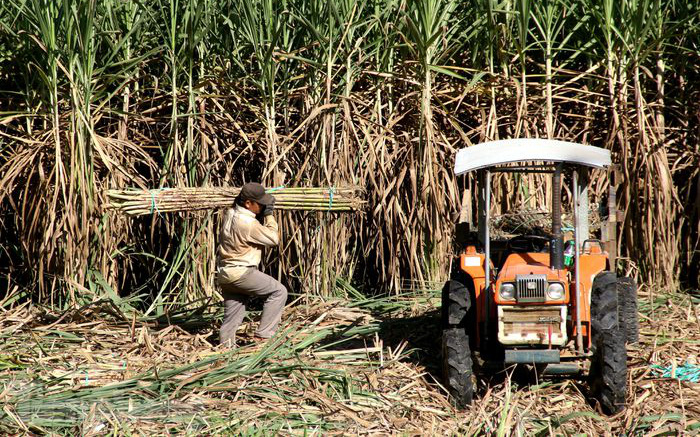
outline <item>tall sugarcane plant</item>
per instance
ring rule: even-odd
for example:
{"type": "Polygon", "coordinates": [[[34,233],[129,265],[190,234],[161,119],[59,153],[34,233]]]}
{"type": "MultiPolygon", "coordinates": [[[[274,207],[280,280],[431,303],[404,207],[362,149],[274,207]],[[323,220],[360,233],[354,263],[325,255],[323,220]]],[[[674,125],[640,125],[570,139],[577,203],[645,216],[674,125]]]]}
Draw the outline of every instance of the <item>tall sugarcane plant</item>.
{"type": "Polygon", "coordinates": [[[432,202],[450,189],[442,184],[452,179],[442,175],[447,169],[438,162],[440,144],[435,130],[433,111],[434,88],[433,81],[437,73],[452,75],[448,66],[442,65],[446,61],[450,63],[452,56],[461,49],[460,32],[460,24],[455,14],[456,3],[436,0],[423,0],[410,3],[406,16],[406,26],[405,37],[408,48],[418,67],[414,73],[419,80],[420,85],[418,139],[415,156],[419,192],[414,194],[419,206],[431,204],[431,207],[422,207],[418,213],[425,225],[423,229],[424,267],[419,273],[419,279],[423,279],[422,272],[428,273],[424,279],[435,280],[441,276],[440,265],[447,261],[446,254],[449,243],[439,224],[447,218],[446,213],[448,202],[432,202]]]}
{"type": "MultiPolygon", "coordinates": [[[[698,150],[699,5],[675,0],[574,1],[316,0],[158,0],[150,2],[103,0],[7,0],[0,4],[0,227],[0,289],[63,305],[114,293],[145,292],[145,305],[157,313],[172,304],[216,295],[213,276],[218,214],[152,215],[130,220],[105,208],[104,188],[235,187],[254,179],[272,187],[362,186],[367,206],[361,215],[337,217],[315,212],[293,211],[282,218],[283,242],[263,266],[296,290],[328,295],[337,277],[350,277],[370,290],[392,291],[417,282],[445,279],[448,267],[451,218],[463,201],[451,169],[455,150],[476,142],[516,136],[560,138],[609,148],[624,171],[618,194],[619,209],[626,211],[619,230],[621,261],[617,267],[663,285],[674,286],[681,280],[696,281],[699,261],[698,150]]],[[[543,178],[494,178],[493,215],[546,205],[548,185],[543,178]]],[[[607,189],[603,176],[593,176],[590,187],[594,202],[602,201],[607,189]]]]}

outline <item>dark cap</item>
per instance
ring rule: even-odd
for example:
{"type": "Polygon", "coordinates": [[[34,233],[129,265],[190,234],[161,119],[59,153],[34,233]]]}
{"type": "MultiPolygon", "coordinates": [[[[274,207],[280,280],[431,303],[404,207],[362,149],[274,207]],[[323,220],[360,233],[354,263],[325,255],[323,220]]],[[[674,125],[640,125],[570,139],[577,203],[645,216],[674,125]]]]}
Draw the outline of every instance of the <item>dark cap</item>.
{"type": "Polygon", "coordinates": [[[249,200],[267,206],[273,203],[273,197],[265,192],[264,188],[260,183],[250,182],[243,185],[240,192],[239,196],[241,201],[249,200]]]}

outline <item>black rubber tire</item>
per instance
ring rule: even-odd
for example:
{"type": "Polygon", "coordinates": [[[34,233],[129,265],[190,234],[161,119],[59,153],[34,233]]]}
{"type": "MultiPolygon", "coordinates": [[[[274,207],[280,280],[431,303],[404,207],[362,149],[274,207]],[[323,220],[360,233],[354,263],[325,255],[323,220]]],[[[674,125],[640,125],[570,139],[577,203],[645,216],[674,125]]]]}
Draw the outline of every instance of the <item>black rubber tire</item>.
{"type": "Polygon", "coordinates": [[[464,327],[467,325],[467,315],[471,306],[470,292],[468,287],[464,285],[462,281],[452,279],[445,282],[442,292],[442,304],[441,308],[442,320],[442,327],[444,328],[461,326],[464,327]]]}
{"type": "Polygon", "coordinates": [[[466,408],[472,403],[474,387],[472,367],[471,351],[469,345],[469,338],[464,329],[460,327],[443,329],[442,336],[442,345],[444,381],[452,402],[457,408],[462,409],[466,408]]]}
{"type": "Polygon", "coordinates": [[[627,354],[624,341],[624,333],[619,322],[619,313],[617,281],[616,275],[611,272],[602,272],[594,279],[591,296],[592,354],[589,381],[592,395],[599,401],[604,413],[609,414],[614,414],[624,409],[627,389],[627,354]]]}
{"type": "Polygon", "coordinates": [[[449,392],[452,403],[459,409],[463,409],[472,403],[474,388],[470,342],[468,327],[472,325],[469,319],[471,305],[470,288],[459,280],[448,280],[442,290],[442,362],[444,383],[449,392]]]}
{"type": "Polygon", "coordinates": [[[620,321],[623,327],[625,342],[628,344],[636,344],[639,340],[639,327],[637,301],[637,285],[633,278],[626,277],[622,277],[617,280],[618,297],[620,301],[620,321]]]}

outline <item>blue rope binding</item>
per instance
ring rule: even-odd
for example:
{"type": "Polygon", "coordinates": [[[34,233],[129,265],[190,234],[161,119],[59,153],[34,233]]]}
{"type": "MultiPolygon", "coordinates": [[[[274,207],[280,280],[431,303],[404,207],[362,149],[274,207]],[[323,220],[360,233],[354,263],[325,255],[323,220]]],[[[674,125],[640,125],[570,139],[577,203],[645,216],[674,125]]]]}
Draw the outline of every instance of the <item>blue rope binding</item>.
{"type": "Polygon", "coordinates": [[[275,191],[277,191],[285,188],[285,185],[280,185],[280,186],[272,188],[266,190],[267,193],[271,193],[275,191]]]}
{"type": "Polygon", "coordinates": [[[161,212],[159,211],[155,197],[156,193],[160,193],[168,188],[159,188],[157,189],[153,189],[149,190],[149,192],[151,196],[151,205],[150,214],[153,214],[154,210],[160,216],[161,216],[161,212]]]}

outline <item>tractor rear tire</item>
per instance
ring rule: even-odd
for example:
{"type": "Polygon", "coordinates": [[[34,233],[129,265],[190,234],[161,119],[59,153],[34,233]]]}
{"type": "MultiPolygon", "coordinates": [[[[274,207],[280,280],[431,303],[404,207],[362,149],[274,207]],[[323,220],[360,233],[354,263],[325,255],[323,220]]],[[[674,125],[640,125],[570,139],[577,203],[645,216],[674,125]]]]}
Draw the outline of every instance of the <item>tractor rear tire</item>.
{"type": "Polygon", "coordinates": [[[463,409],[472,403],[474,388],[470,342],[468,328],[471,324],[469,318],[471,303],[471,297],[469,288],[461,282],[456,280],[450,280],[445,283],[442,294],[442,346],[443,378],[451,398],[452,403],[459,409],[463,409]]]}
{"type": "Polygon", "coordinates": [[[618,296],[620,303],[620,321],[623,326],[625,340],[627,344],[636,344],[639,340],[639,327],[637,301],[637,285],[633,278],[626,277],[622,277],[617,279],[618,296]]]}
{"type": "Polygon", "coordinates": [[[593,283],[591,299],[592,351],[591,366],[589,374],[589,382],[592,394],[600,402],[603,412],[607,414],[614,414],[624,409],[627,386],[627,355],[624,339],[624,333],[619,318],[619,309],[617,279],[615,274],[611,272],[602,272],[596,276],[593,283]]]}
{"type": "Polygon", "coordinates": [[[474,387],[472,369],[472,362],[471,353],[469,345],[469,338],[464,329],[460,327],[444,329],[442,335],[442,343],[443,365],[444,381],[450,395],[452,403],[459,409],[463,409],[468,407],[472,403],[474,387]]]}

